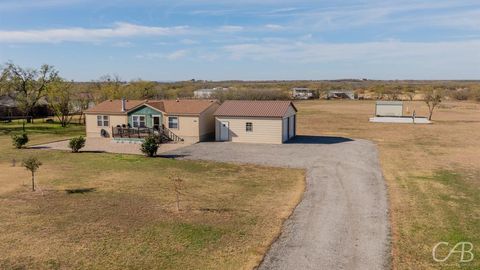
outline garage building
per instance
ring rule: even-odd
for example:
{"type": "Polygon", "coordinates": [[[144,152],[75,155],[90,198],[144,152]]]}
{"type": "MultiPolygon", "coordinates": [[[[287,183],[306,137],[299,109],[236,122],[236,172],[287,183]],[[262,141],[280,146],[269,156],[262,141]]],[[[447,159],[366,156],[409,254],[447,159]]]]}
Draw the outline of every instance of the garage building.
{"type": "Polygon", "coordinates": [[[259,143],[280,144],[287,141],[296,135],[296,115],[297,109],[291,101],[225,101],[217,110],[214,114],[215,118],[215,127],[216,141],[227,141],[247,143],[259,143]]]}

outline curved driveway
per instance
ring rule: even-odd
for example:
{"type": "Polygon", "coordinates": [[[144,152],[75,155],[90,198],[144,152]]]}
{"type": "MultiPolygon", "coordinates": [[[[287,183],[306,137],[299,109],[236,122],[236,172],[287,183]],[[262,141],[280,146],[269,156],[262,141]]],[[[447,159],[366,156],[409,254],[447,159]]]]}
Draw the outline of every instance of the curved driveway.
{"type": "Polygon", "coordinates": [[[307,186],[304,198],[284,225],[282,233],[267,253],[259,269],[385,269],[389,267],[390,252],[387,194],[379,163],[375,145],[370,141],[331,137],[300,136],[291,142],[283,145],[245,144],[211,142],[197,144],[166,153],[172,157],[242,163],[251,163],[273,166],[303,168],[307,170],[307,186]]]}

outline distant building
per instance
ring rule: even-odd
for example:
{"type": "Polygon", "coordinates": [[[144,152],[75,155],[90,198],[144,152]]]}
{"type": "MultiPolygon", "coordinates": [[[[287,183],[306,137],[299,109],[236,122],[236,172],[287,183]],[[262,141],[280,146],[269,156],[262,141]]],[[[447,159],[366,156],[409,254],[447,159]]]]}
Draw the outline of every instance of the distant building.
{"type": "Polygon", "coordinates": [[[392,117],[402,117],[403,115],[403,102],[401,101],[377,101],[376,104],[375,112],[375,116],[380,117],[387,117],[385,116],[392,117]]]}
{"type": "Polygon", "coordinates": [[[292,98],[295,99],[313,99],[314,97],[314,91],[308,88],[293,88],[292,91],[292,98]]]}
{"type": "Polygon", "coordinates": [[[329,90],[327,94],[327,99],[349,99],[353,100],[356,99],[355,92],[352,90],[329,90]]]}
{"type": "Polygon", "coordinates": [[[220,91],[228,91],[229,89],[230,88],[216,87],[215,88],[207,89],[199,89],[194,91],[194,97],[200,99],[205,99],[212,98],[214,94],[220,91]]]}

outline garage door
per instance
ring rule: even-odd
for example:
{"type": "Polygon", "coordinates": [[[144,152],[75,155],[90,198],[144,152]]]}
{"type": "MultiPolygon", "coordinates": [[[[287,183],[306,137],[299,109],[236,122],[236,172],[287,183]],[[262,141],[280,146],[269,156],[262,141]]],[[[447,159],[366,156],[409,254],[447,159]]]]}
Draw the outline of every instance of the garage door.
{"type": "Polygon", "coordinates": [[[288,123],[289,127],[289,132],[288,137],[289,139],[295,136],[295,115],[291,115],[293,116],[290,116],[288,123]]]}
{"type": "Polygon", "coordinates": [[[288,140],[288,130],[289,132],[288,121],[290,119],[286,118],[283,118],[282,123],[282,142],[284,142],[288,140]]]}

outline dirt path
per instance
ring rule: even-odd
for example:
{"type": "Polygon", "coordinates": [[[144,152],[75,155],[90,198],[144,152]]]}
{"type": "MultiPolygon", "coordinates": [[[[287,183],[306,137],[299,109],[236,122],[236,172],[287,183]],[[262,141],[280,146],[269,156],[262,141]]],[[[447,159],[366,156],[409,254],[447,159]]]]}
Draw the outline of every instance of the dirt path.
{"type": "Polygon", "coordinates": [[[251,163],[286,167],[307,168],[307,188],[302,201],[284,225],[283,232],[267,253],[259,269],[388,269],[390,260],[389,255],[390,250],[387,193],[379,164],[375,145],[369,141],[327,137],[300,137],[291,143],[282,145],[273,145],[222,143],[201,143],[166,153],[167,156],[190,159],[198,159],[240,163],[251,163]]]}

